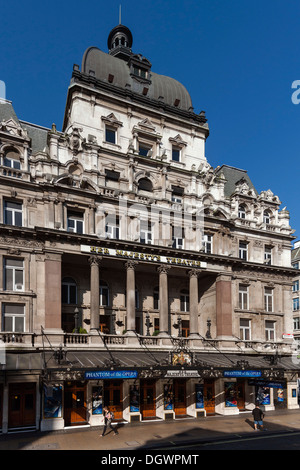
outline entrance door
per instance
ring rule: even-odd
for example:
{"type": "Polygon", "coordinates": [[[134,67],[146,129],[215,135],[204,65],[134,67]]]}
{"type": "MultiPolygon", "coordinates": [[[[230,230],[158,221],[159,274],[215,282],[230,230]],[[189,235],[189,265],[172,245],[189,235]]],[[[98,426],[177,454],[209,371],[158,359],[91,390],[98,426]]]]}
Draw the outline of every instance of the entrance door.
{"type": "Polygon", "coordinates": [[[28,427],[35,426],[36,416],[36,383],[18,383],[14,384],[9,384],[9,402],[8,425],[9,428],[20,427],[28,427]]]}
{"type": "Polygon", "coordinates": [[[65,424],[68,426],[74,426],[82,424],[86,424],[87,420],[86,397],[86,385],[80,382],[67,382],[65,386],[64,395],[64,414],[65,424]]]}
{"type": "Polygon", "coordinates": [[[150,419],[156,417],[156,380],[141,380],[140,387],[140,397],[141,409],[142,419],[150,419]]]}
{"type": "Polygon", "coordinates": [[[123,395],[122,391],[123,387],[123,381],[121,380],[112,381],[108,380],[104,380],[104,401],[103,405],[108,406],[113,413],[114,413],[115,419],[122,419],[123,415],[123,395]]]}
{"type": "Polygon", "coordinates": [[[214,382],[212,381],[204,381],[203,391],[204,397],[204,407],[206,411],[207,414],[214,414],[215,412],[215,401],[214,386],[214,382]]]}
{"type": "Polygon", "coordinates": [[[244,380],[239,380],[238,378],[237,383],[237,406],[239,410],[244,410],[245,408],[245,385],[244,380]]]}
{"type": "Polygon", "coordinates": [[[183,379],[177,379],[175,380],[174,381],[174,407],[175,415],[186,415],[186,381],[183,379]]]}

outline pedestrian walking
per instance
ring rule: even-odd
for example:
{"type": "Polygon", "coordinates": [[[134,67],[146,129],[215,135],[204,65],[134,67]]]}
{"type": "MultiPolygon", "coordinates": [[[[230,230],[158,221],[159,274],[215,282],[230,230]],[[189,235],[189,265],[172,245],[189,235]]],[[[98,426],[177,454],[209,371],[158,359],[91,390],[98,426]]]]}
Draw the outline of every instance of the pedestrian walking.
{"type": "Polygon", "coordinates": [[[109,428],[114,432],[114,436],[118,434],[118,431],[114,429],[112,425],[112,421],[114,417],[113,413],[112,413],[108,407],[104,407],[103,409],[104,421],[104,426],[103,431],[101,435],[103,437],[105,434],[107,427],[111,427],[109,428]]]}
{"type": "Polygon", "coordinates": [[[264,414],[262,410],[260,409],[259,404],[256,404],[255,408],[252,410],[252,414],[254,419],[254,429],[257,430],[260,428],[262,431],[264,427],[263,423],[264,415],[264,414]]]}

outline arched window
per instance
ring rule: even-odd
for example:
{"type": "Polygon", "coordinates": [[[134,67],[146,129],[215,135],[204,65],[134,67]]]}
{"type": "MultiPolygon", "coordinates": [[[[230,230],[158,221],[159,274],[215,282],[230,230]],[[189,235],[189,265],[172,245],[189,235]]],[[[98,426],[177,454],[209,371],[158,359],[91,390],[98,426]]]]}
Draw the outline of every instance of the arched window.
{"type": "Polygon", "coordinates": [[[103,307],[109,306],[109,289],[108,285],[106,281],[100,280],[100,306],[103,307]]]}
{"type": "Polygon", "coordinates": [[[3,162],[4,166],[11,168],[18,169],[22,168],[21,167],[20,162],[20,156],[18,152],[16,150],[12,149],[8,149],[5,153],[3,162]]]}
{"type": "Polygon", "coordinates": [[[246,212],[245,205],[241,204],[240,203],[238,210],[238,217],[244,219],[246,218],[246,212]]]}
{"type": "Polygon", "coordinates": [[[180,293],[180,310],[183,312],[189,312],[189,291],[186,289],[182,289],[180,293]]]}
{"type": "Polygon", "coordinates": [[[152,189],[152,184],[150,180],[146,178],[142,178],[141,180],[140,178],[138,185],[138,189],[141,190],[145,191],[152,192],[153,188],[152,189]]]}
{"type": "Polygon", "coordinates": [[[73,278],[69,277],[67,277],[62,280],[62,303],[67,304],[77,304],[77,285],[73,278]]]}
{"type": "Polygon", "coordinates": [[[263,221],[265,224],[269,224],[270,222],[270,212],[267,210],[265,210],[263,214],[263,221]]]}

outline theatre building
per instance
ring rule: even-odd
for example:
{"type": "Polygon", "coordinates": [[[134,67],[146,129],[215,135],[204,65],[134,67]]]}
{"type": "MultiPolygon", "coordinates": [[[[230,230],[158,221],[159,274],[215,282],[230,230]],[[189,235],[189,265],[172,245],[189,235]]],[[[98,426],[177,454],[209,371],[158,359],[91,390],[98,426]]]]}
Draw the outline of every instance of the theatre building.
{"type": "Polygon", "coordinates": [[[51,124],[48,129],[22,120],[15,112],[11,101],[0,102],[0,252],[2,267],[0,275],[1,328],[0,337],[0,426],[3,433],[26,429],[54,430],[79,425],[96,426],[101,424],[102,406],[109,405],[119,421],[171,420],[185,417],[202,418],[210,414],[229,415],[251,410],[257,400],[268,410],[297,407],[298,358],[293,351],[293,335],[291,243],[294,239],[288,212],[280,209],[281,200],[269,190],[258,192],[245,170],[223,164],[214,169],[205,158],[205,144],[209,134],[209,126],[204,111],[195,112],[187,89],[175,79],[155,73],[148,58],[132,50],[133,37],[127,26],[119,25],[109,33],[107,53],[93,46],[85,51],[81,66],[74,65],[68,90],[62,130],[51,124]]]}

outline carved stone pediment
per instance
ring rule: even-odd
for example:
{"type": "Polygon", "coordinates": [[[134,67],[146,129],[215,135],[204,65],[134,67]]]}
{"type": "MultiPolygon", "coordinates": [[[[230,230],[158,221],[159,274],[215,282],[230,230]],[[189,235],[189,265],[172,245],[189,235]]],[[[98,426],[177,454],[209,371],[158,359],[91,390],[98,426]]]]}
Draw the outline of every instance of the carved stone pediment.
{"type": "Polygon", "coordinates": [[[15,119],[10,118],[10,119],[6,121],[2,121],[0,124],[0,131],[7,133],[14,136],[21,137],[24,139],[28,140],[28,135],[26,130],[21,127],[22,126],[13,120],[15,119]]]}

